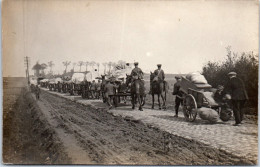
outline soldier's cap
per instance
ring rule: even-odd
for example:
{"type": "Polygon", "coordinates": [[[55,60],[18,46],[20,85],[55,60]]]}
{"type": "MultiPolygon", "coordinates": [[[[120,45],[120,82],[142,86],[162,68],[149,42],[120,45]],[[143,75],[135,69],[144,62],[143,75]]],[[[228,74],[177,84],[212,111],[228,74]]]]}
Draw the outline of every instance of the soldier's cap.
{"type": "Polygon", "coordinates": [[[163,65],[161,64],[157,64],[158,67],[161,67],[163,65]]]}
{"type": "Polygon", "coordinates": [[[237,73],[235,72],[230,72],[229,71],[228,76],[233,75],[237,75],[237,73]]]}
{"type": "Polygon", "coordinates": [[[131,64],[127,63],[125,64],[128,66],[131,64]]]}
{"type": "Polygon", "coordinates": [[[134,62],[134,65],[138,65],[139,63],[138,62],[134,62]]]}
{"type": "Polygon", "coordinates": [[[176,79],[181,79],[181,77],[179,76],[175,76],[176,79]]]}

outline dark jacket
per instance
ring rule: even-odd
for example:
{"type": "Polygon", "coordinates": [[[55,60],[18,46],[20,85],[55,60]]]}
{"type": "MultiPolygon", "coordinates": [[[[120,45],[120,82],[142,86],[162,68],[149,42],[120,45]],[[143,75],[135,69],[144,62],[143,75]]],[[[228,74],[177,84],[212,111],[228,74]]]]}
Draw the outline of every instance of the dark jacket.
{"type": "Polygon", "coordinates": [[[100,89],[101,91],[101,83],[99,81],[97,84],[96,82],[95,89],[99,91],[100,89]]]}
{"type": "Polygon", "coordinates": [[[131,75],[134,79],[139,79],[137,78],[142,79],[143,79],[143,74],[144,74],[142,70],[138,67],[136,67],[132,70],[131,75]]]}
{"type": "Polygon", "coordinates": [[[104,90],[105,88],[105,93],[108,95],[114,95],[115,93],[115,89],[118,87],[110,83],[108,83],[106,84],[104,90]]]}
{"type": "Polygon", "coordinates": [[[165,79],[165,75],[163,70],[161,68],[160,72],[157,68],[154,72],[155,75],[158,76],[159,81],[160,80],[164,80],[165,79]]]}
{"type": "Polygon", "coordinates": [[[172,94],[175,95],[177,96],[175,97],[182,98],[182,92],[180,90],[180,83],[178,82],[177,81],[174,85],[174,89],[172,94]]]}
{"type": "Polygon", "coordinates": [[[231,78],[225,87],[224,91],[225,93],[229,93],[231,95],[231,99],[234,100],[247,100],[248,98],[247,91],[246,93],[245,87],[243,82],[240,78],[234,77],[232,78],[231,78]]]}

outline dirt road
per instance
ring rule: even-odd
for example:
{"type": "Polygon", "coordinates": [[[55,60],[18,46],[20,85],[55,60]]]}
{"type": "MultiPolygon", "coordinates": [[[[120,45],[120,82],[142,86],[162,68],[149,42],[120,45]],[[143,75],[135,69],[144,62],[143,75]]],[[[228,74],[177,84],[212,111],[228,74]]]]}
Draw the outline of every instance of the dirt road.
{"type": "Polygon", "coordinates": [[[240,158],[219,150],[208,147],[204,144],[172,135],[154,128],[148,127],[140,122],[133,120],[120,117],[116,117],[109,113],[104,109],[96,110],[92,108],[78,104],[43,91],[41,98],[37,103],[39,107],[63,143],[65,148],[65,151],[71,159],[73,164],[113,164],[166,165],[211,165],[252,164],[252,162],[240,158]],[[174,146],[169,146],[168,143],[174,143],[174,146]]]}

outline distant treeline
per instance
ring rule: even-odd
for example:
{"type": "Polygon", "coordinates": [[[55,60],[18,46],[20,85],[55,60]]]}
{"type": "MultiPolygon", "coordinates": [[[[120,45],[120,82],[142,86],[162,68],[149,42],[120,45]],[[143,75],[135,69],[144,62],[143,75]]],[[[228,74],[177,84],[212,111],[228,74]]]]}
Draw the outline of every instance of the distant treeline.
{"type": "Polygon", "coordinates": [[[253,52],[249,53],[243,53],[241,54],[235,53],[231,51],[231,47],[230,46],[226,48],[227,50],[227,54],[226,59],[222,62],[210,62],[212,61],[207,62],[207,64],[203,66],[203,70],[202,74],[204,75],[208,82],[210,84],[214,87],[217,87],[219,85],[224,85],[224,87],[229,79],[227,75],[229,72],[233,71],[237,73],[237,77],[241,78],[244,81],[245,85],[249,98],[249,102],[247,103],[250,107],[254,107],[257,108],[258,104],[258,54],[254,54],[253,52]]]}

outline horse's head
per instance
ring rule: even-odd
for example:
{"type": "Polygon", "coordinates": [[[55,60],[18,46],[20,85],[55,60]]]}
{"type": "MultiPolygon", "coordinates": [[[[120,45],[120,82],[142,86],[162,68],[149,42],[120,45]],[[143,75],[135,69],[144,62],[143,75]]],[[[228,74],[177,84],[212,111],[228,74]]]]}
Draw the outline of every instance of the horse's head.
{"type": "Polygon", "coordinates": [[[150,71],[150,81],[154,81],[153,80],[155,76],[155,74],[154,73],[150,71]]]}

